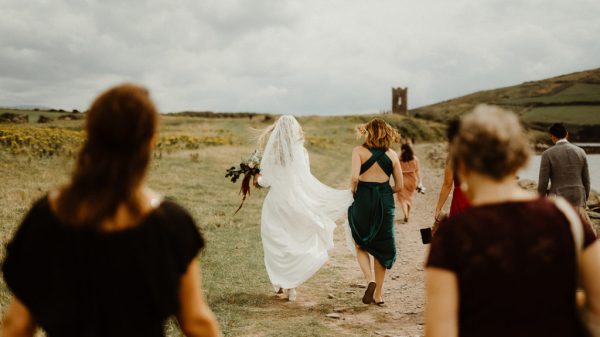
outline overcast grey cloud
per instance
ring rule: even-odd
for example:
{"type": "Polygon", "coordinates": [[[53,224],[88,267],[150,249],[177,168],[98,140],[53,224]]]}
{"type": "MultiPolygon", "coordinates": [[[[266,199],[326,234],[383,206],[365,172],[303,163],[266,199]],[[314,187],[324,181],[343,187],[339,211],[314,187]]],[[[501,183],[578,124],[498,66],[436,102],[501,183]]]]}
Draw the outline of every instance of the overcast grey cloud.
{"type": "Polygon", "coordinates": [[[389,108],[391,86],[409,86],[409,106],[414,107],[473,92],[600,66],[600,0],[382,0],[374,1],[342,0],[246,0],[171,1],[17,0],[0,0],[0,106],[32,104],[69,109],[85,109],[96,94],[108,86],[126,81],[138,82],[148,86],[162,111],[200,110],[229,111],[253,111],[304,114],[331,114],[373,112],[389,108]]]}

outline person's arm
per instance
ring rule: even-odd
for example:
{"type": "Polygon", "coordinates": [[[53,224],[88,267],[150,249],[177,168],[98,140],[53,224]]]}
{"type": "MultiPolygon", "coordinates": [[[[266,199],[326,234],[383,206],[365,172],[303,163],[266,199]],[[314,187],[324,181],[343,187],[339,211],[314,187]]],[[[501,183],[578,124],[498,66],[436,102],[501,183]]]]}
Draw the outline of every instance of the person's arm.
{"type": "MultiPolygon", "coordinates": [[[[392,188],[394,193],[399,192],[402,190],[403,186],[403,177],[402,170],[398,156],[392,156],[393,170],[393,174],[394,184],[392,188]]],[[[395,154],[396,153],[392,151],[392,153],[394,153],[395,154]]]]}
{"type": "Polygon", "coordinates": [[[305,160],[305,162],[310,172],[310,160],[308,152],[306,148],[304,148],[305,160]]]}
{"type": "Polygon", "coordinates": [[[31,314],[25,305],[15,297],[12,297],[4,315],[1,335],[5,337],[32,337],[35,335],[36,325],[31,314]]]}
{"type": "Polygon", "coordinates": [[[414,158],[416,166],[416,167],[415,171],[418,185],[421,185],[422,183],[420,173],[420,162],[416,156],[414,158]]]}
{"type": "Polygon", "coordinates": [[[270,183],[266,180],[262,174],[258,173],[253,176],[253,186],[258,188],[259,187],[269,187],[270,185],[270,183]]]}
{"type": "Polygon", "coordinates": [[[181,304],[177,319],[184,334],[189,337],[194,337],[198,336],[207,337],[212,337],[221,336],[217,322],[212,312],[205,301],[201,288],[200,270],[195,258],[189,265],[186,271],[181,278],[180,285],[179,299],[181,304]]]}
{"type": "Polygon", "coordinates": [[[548,193],[548,184],[551,171],[550,161],[547,154],[543,153],[541,157],[541,161],[538,182],[538,193],[542,196],[546,196],[548,193]]]}
{"type": "Polygon", "coordinates": [[[360,173],[361,162],[358,150],[358,148],[354,148],[352,152],[352,159],[351,178],[350,187],[353,194],[355,193],[358,185],[360,173]]]}
{"type": "Polygon", "coordinates": [[[581,283],[585,291],[586,304],[591,314],[600,319],[600,273],[597,272],[600,270],[600,241],[595,241],[581,253],[580,270],[581,283]]]}
{"type": "Polygon", "coordinates": [[[447,160],[445,165],[444,178],[435,210],[434,215],[435,219],[439,218],[441,211],[448,197],[453,185],[453,180],[454,174],[449,162],[449,160],[447,160]]]}
{"type": "Polygon", "coordinates": [[[590,191],[590,181],[589,170],[588,165],[587,158],[584,154],[584,166],[582,172],[582,180],[585,190],[586,202],[589,197],[590,191]]]}
{"type": "Polygon", "coordinates": [[[458,281],[455,273],[441,268],[426,268],[426,299],[425,322],[425,337],[454,337],[458,336],[458,321],[459,299],[458,281]]]}

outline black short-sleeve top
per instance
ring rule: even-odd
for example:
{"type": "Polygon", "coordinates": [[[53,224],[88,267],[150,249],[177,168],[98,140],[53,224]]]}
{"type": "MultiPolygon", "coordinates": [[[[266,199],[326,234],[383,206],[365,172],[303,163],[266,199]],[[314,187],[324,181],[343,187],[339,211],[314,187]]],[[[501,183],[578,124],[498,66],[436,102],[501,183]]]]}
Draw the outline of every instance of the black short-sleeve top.
{"type": "MultiPolygon", "coordinates": [[[[569,223],[564,214],[550,201],[543,197],[533,201],[511,202],[472,207],[460,214],[443,221],[432,241],[427,266],[449,270],[456,274],[459,287],[459,329],[461,337],[530,336],[559,337],[580,336],[575,310],[576,270],[574,241],[569,223]]],[[[589,223],[582,221],[584,225],[584,246],[588,248],[597,238],[589,223]]]]}
{"type": "Polygon", "coordinates": [[[61,223],[51,210],[47,196],[35,203],[8,244],[2,270],[6,283],[16,297],[26,305],[38,325],[45,329],[49,336],[164,336],[163,325],[165,320],[179,310],[178,294],[181,276],[204,245],[204,241],[189,213],[174,202],[165,201],[145,217],[138,226],[115,232],[104,232],[67,226],[61,223]]]}

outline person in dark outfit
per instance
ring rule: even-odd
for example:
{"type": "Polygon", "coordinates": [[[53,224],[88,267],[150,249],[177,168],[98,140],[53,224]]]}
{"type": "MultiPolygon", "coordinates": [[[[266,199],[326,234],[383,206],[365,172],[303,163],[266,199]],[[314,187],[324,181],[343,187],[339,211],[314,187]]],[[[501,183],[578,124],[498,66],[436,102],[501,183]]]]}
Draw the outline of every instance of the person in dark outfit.
{"type": "Polygon", "coordinates": [[[49,337],[154,336],[164,336],[163,325],[169,316],[175,315],[186,336],[219,336],[218,325],[202,294],[198,265],[195,257],[204,245],[204,241],[189,213],[175,202],[161,200],[159,195],[145,187],[144,180],[156,137],[158,114],[146,90],[136,85],[125,84],[109,89],[96,99],[86,116],[87,138],[79,155],[76,168],[69,185],[49,193],[34,204],[8,244],[2,268],[4,279],[14,296],[4,314],[3,336],[33,336],[37,326],[43,328],[49,337]]]}
{"type": "Polygon", "coordinates": [[[580,262],[576,265],[576,251],[570,223],[559,204],[577,218],[576,210],[564,200],[552,201],[522,189],[517,185],[516,172],[525,165],[530,154],[530,146],[516,115],[494,107],[478,106],[475,111],[464,117],[457,135],[451,143],[450,150],[451,162],[463,183],[471,205],[461,213],[443,221],[433,239],[426,270],[426,337],[446,336],[479,337],[533,336],[556,337],[582,336],[576,313],[576,269],[580,272],[582,285],[587,295],[587,304],[591,314],[598,315],[600,307],[600,246],[589,224],[582,219],[583,249],[580,262]]]}
{"type": "Polygon", "coordinates": [[[352,236],[356,245],[357,260],[368,284],[362,300],[365,304],[375,303],[383,305],[382,290],[386,269],[391,269],[396,259],[396,250],[394,230],[394,193],[399,192],[403,186],[402,173],[398,155],[389,147],[400,139],[397,131],[384,121],[380,119],[373,119],[368,123],[359,127],[359,134],[365,137],[365,143],[361,146],[354,148],[352,155],[352,167],[351,188],[354,194],[354,200],[348,211],[348,220],[352,236]],[[374,269],[375,279],[373,276],[369,254],[374,257],[374,269]],[[394,177],[394,185],[390,186],[390,176],[394,177]]]}

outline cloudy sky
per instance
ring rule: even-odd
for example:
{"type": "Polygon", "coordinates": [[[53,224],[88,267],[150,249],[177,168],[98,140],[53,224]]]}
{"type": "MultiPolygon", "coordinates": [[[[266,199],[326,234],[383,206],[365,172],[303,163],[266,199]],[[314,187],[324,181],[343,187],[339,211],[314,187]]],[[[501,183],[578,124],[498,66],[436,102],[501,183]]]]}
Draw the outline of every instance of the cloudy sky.
{"type": "Polygon", "coordinates": [[[68,109],[85,109],[99,92],[108,86],[126,81],[140,82],[148,87],[162,112],[187,110],[248,111],[303,114],[332,114],[374,112],[390,108],[391,86],[409,86],[409,107],[416,107],[480,90],[504,86],[600,66],[600,1],[596,0],[293,0],[165,0],[135,1],[113,0],[0,0],[0,106],[37,105],[68,109]]]}

